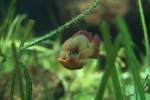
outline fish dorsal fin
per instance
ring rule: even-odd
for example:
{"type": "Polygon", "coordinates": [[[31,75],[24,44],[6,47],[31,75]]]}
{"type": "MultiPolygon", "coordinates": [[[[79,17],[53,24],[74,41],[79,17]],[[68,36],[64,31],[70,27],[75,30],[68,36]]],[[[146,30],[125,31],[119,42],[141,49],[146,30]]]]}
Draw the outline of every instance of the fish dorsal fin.
{"type": "Polygon", "coordinates": [[[78,31],[77,33],[73,34],[72,38],[73,37],[79,35],[83,35],[87,37],[89,40],[90,41],[92,41],[92,33],[91,32],[83,31],[78,31]]]}

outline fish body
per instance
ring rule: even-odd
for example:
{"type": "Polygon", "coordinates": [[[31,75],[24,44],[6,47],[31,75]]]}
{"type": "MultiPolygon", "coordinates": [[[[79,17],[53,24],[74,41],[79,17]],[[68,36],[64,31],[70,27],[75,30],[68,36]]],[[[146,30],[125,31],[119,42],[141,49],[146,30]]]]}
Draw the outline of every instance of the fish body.
{"type": "Polygon", "coordinates": [[[86,60],[90,58],[97,58],[99,54],[99,50],[100,40],[98,35],[92,36],[92,33],[85,31],[80,31],[76,33],[72,36],[72,37],[68,39],[63,43],[59,58],[58,59],[62,65],[68,69],[69,69],[73,70],[82,68],[84,65],[86,60]]]}

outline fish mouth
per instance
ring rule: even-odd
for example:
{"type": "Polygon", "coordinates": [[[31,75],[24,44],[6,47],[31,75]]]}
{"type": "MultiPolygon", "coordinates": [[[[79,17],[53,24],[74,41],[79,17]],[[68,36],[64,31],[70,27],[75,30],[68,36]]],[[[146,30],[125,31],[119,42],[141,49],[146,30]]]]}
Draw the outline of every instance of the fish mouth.
{"type": "Polygon", "coordinates": [[[66,62],[67,58],[63,57],[59,57],[57,60],[61,62],[66,62]]]}
{"type": "Polygon", "coordinates": [[[64,67],[68,69],[73,70],[79,69],[83,67],[83,65],[81,65],[76,62],[74,62],[74,60],[69,59],[65,57],[61,57],[57,59],[59,60],[57,61],[61,61],[60,62],[64,67]]]}
{"type": "MultiPolygon", "coordinates": [[[[71,67],[72,66],[68,60],[69,59],[60,57],[59,59],[58,57],[58,61],[60,61],[60,63],[64,66],[68,68],[69,67],[71,67]]],[[[69,68],[69,69],[70,69],[71,68],[69,68]]]]}

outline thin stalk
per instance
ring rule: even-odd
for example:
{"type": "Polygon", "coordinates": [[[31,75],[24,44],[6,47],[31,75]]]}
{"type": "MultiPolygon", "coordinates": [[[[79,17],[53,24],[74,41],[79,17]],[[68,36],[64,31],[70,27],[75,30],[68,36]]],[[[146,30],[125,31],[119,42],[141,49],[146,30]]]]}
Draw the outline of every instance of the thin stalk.
{"type": "Polygon", "coordinates": [[[15,44],[13,42],[12,46],[13,54],[15,64],[15,68],[17,75],[16,79],[17,77],[19,82],[19,86],[20,92],[21,100],[24,100],[25,96],[24,95],[24,90],[23,83],[21,70],[20,66],[19,59],[16,48],[15,44]]]}
{"type": "Polygon", "coordinates": [[[126,48],[126,57],[127,55],[129,65],[127,66],[129,66],[129,70],[130,70],[133,77],[134,83],[135,83],[135,87],[137,87],[138,93],[141,100],[145,100],[145,96],[143,87],[141,81],[140,75],[140,71],[137,69],[141,67],[140,66],[133,50],[132,43],[130,35],[130,32],[129,32],[125,22],[123,19],[124,18],[119,17],[117,20],[117,26],[120,32],[121,34],[122,32],[122,36],[124,40],[122,40],[124,45],[126,48]]]}
{"type": "Polygon", "coordinates": [[[111,78],[113,82],[115,92],[116,100],[125,100],[123,92],[123,90],[120,83],[118,74],[117,73],[116,67],[114,66],[113,65],[112,70],[111,76],[113,76],[111,78]]]}
{"type": "Polygon", "coordinates": [[[94,100],[103,100],[103,98],[105,90],[107,83],[107,82],[109,79],[111,68],[107,67],[104,73],[99,86],[96,96],[94,100]]]}
{"type": "Polygon", "coordinates": [[[149,62],[150,60],[150,56],[149,58],[150,54],[150,50],[149,43],[148,32],[146,24],[145,19],[144,13],[142,5],[141,0],[137,0],[138,4],[138,6],[140,13],[141,21],[144,35],[144,39],[146,52],[147,62],[148,63],[150,64],[149,62]]]}
{"type": "Polygon", "coordinates": [[[83,12],[77,16],[73,18],[71,18],[73,19],[63,25],[57,28],[57,29],[50,32],[43,36],[30,41],[26,43],[27,44],[20,49],[22,50],[37,44],[49,39],[54,37],[56,34],[63,33],[64,31],[64,30],[68,29],[77,24],[86,16],[92,13],[95,9],[100,3],[100,0],[93,0],[93,2],[88,9],[83,12]]]}
{"type": "Polygon", "coordinates": [[[14,69],[13,72],[12,77],[11,88],[10,92],[10,96],[9,100],[13,100],[14,96],[14,91],[16,79],[16,69],[14,69]]]}
{"type": "Polygon", "coordinates": [[[23,68],[24,76],[25,74],[26,85],[26,89],[25,96],[25,100],[32,100],[32,80],[31,76],[26,67],[27,66],[25,66],[22,64],[21,64],[23,68]]]}
{"type": "Polygon", "coordinates": [[[104,95],[104,93],[108,79],[109,79],[110,75],[112,75],[112,77],[111,77],[113,81],[114,88],[116,97],[117,100],[123,100],[124,98],[123,94],[121,90],[121,86],[119,82],[119,80],[117,74],[114,75],[115,69],[112,68],[115,67],[115,61],[120,45],[120,34],[115,41],[114,45],[112,44],[110,34],[109,29],[106,23],[105,22],[101,25],[103,40],[104,40],[104,44],[107,54],[107,64],[106,69],[104,73],[100,84],[99,87],[98,91],[96,95],[95,100],[102,100],[104,95]]]}
{"type": "MultiPolygon", "coordinates": [[[[15,8],[16,0],[11,0],[9,6],[6,16],[3,22],[2,23],[1,25],[0,23],[0,33],[2,32],[3,33],[7,32],[7,29],[11,23],[13,19],[15,11],[15,8]]],[[[1,37],[1,34],[0,35],[1,37]]]]}

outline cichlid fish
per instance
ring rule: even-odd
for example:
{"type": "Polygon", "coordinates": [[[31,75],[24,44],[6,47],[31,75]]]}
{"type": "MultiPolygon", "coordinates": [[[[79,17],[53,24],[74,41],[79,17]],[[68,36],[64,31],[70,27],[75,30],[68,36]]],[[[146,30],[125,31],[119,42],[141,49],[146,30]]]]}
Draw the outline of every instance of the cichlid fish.
{"type": "Polygon", "coordinates": [[[82,68],[84,65],[86,60],[90,58],[97,58],[99,56],[99,52],[100,40],[99,36],[97,35],[92,36],[92,33],[85,31],[80,31],[76,33],[72,36],[72,37],[68,39],[63,43],[59,58],[58,59],[63,66],[68,69],[73,70],[82,68]]]}

